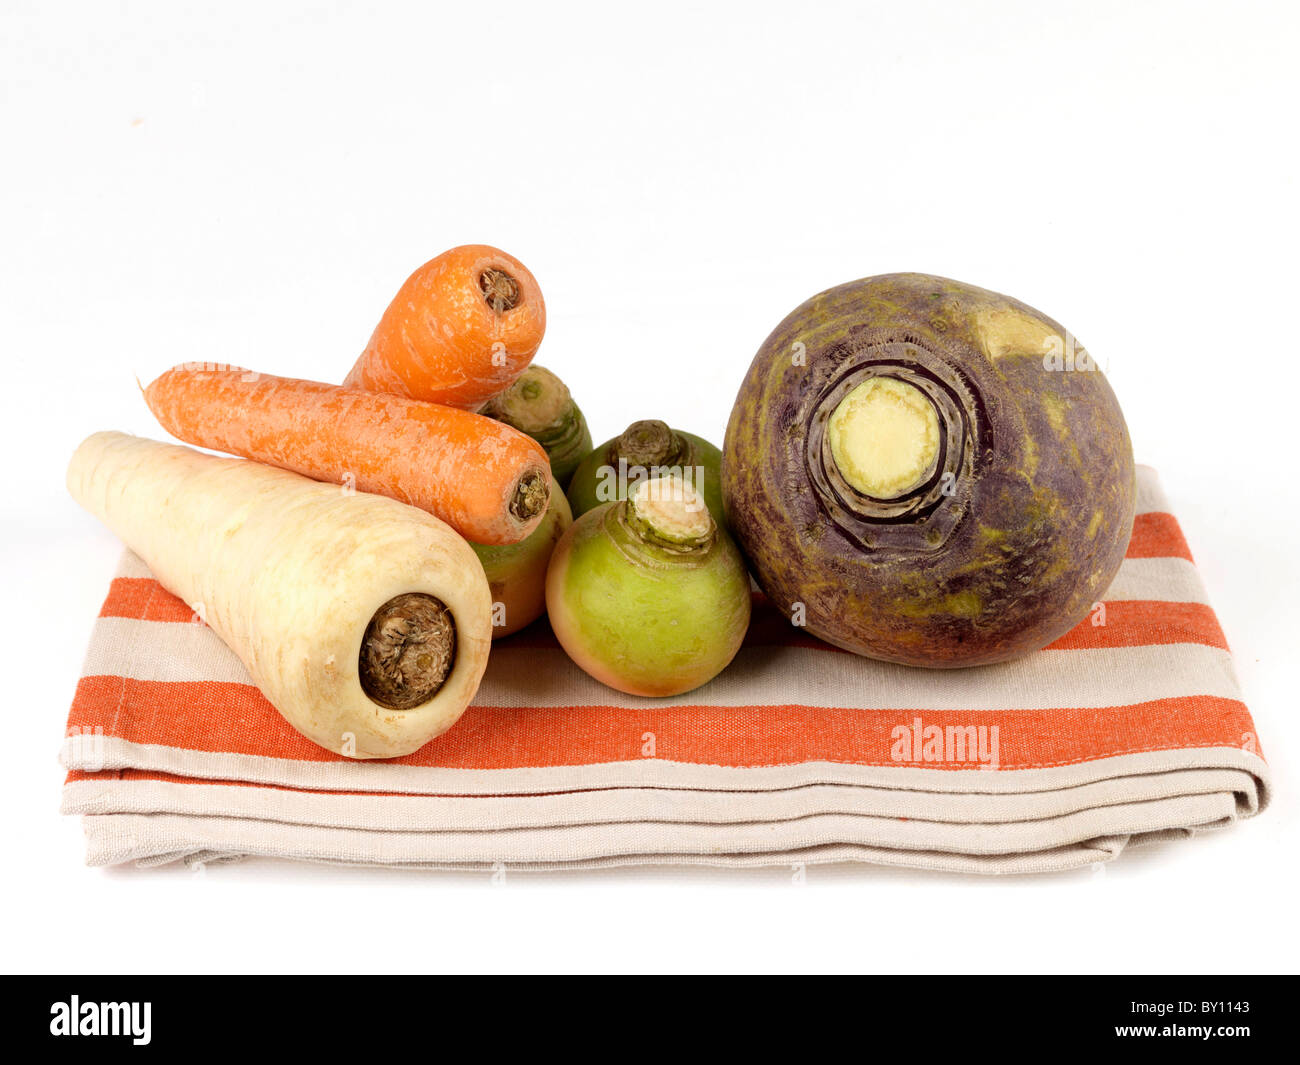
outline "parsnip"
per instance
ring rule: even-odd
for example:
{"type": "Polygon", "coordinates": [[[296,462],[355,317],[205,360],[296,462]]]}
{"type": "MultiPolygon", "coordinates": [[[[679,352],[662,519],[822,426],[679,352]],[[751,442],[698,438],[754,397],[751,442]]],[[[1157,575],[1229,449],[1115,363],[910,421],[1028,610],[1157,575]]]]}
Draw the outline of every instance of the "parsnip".
{"type": "Polygon", "coordinates": [[[424,512],[388,498],[345,490],[247,460],[221,458],[120,433],[104,432],[88,437],[73,456],[66,479],[72,496],[107,525],[146,562],[161,584],[196,609],[246,666],[255,683],[291,725],[324,748],[358,759],[396,757],[416,750],[454,724],[473,697],[485,667],[491,639],[491,596],[481,565],[469,545],[441,521],[424,512]]]}

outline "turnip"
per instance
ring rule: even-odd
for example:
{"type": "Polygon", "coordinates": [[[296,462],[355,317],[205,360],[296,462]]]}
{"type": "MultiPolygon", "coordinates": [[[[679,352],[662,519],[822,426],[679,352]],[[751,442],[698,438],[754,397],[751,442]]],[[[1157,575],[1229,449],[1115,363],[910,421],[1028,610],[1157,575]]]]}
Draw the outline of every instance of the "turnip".
{"type": "Polygon", "coordinates": [[[552,479],[549,506],[540,524],[527,538],[516,544],[496,546],[470,544],[482,564],[493,599],[493,639],[516,633],[545,613],[545,580],[548,564],[556,544],[573,521],[567,498],[552,479]]]}
{"type": "Polygon", "coordinates": [[[482,410],[483,414],[505,423],[536,440],[548,453],[553,479],[565,488],[578,464],[592,450],[592,438],[583,413],[573,400],[569,389],[553,372],[535,364],[528,367],[508,389],[489,400],[482,410]]]}
{"type": "Polygon", "coordinates": [[[839,647],[888,661],[939,667],[991,663],[1043,647],[1078,623],[1107,589],[1123,558],[1132,527],[1136,488],[1130,438],[1116,398],[1092,359],[1058,323],[1017,300],[943,278],[901,273],[852,282],[817,295],[792,312],[761,346],[739,391],[724,443],[723,488],[728,521],[766,594],[793,621],[839,647]]]}
{"type": "Polygon", "coordinates": [[[351,491],[247,460],[220,458],[119,433],[104,432],[89,437],[74,454],[66,477],[70,493],[144,560],[163,587],[189,604],[244,663],[257,687],[294,728],[324,748],[359,760],[410,754],[455,723],[475,693],[486,664],[491,635],[491,598],[483,570],[470,546],[449,527],[426,512],[388,498],[351,491]]]}
{"type": "Polygon", "coordinates": [[[630,490],[645,480],[674,473],[703,493],[705,502],[715,522],[724,526],[725,520],[721,489],[721,452],[717,447],[698,436],[671,428],[661,420],[643,420],[632,423],[623,433],[592,450],[577,467],[568,488],[568,498],[575,518],[602,504],[626,498],[630,490]]]}
{"type": "Polygon", "coordinates": [[[550,624],[563,647],[578,665],[607,686],[636,695],[667,696],[689,691],[711,680],[731,661],[741,644],[750,618],[750,582],[735,542],[718,530],[699,492],[676,474],[639,482],[624,501],[605,504],[578,517],[555,549],[547,574],[546,595],[550,624]]]}

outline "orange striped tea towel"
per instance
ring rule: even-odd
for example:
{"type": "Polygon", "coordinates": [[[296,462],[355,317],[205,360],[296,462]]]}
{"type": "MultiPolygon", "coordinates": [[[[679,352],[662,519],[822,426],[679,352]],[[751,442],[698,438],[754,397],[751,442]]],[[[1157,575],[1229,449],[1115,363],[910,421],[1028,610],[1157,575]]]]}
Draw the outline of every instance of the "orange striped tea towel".
{"type": "Polygon", "coordinates": [[[90,864],[201,862],[251,855],[409,867],[549,870],[657,863],[759,865],[854,861],[986,873],[1063,870],[1113,859],[1130,844],[1182,835],[1256,814],[1268,800],[1268,771],[1240,695],[1224,637],[1152,470],[1143,468],[1133,541],[1114,585],[1089,618],[1049,648],[1014,663],[962,670],[928,671],[861,659],[811,639],[760,604],[744,648],[719,679],[680,698],[656,700],[621,695],[591,680],[571,663],[542,624],[497,644],[475,702],[455,728],[411,756],[387,762],[351,762],[323,750],[296,733],[261,696],[234,655],[130,554],[125,557],[95,627],[68,723],[63,811],[83,816],[90,864]]]}

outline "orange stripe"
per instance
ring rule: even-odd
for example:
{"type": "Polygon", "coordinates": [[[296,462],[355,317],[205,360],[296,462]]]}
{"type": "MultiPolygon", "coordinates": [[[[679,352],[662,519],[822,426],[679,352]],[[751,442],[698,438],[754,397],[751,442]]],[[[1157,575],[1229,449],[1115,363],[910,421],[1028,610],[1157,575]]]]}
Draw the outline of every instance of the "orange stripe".
{"type": "Polygon", "coordinates": [[[179,598],[164,590],[158,582],[151,578],[115,578],[111,583],[107,597],[100,610],[99,617],[117,617],[152,621],[193,622],[193,611],[179,598]]]}
{"type": "Polygon", "coordinates": [[[1204,604],[1149,601],[1120,601],[1104,603],[1104,611],[1094,611],[1073,629],[1050,645],[1049,649],[1065,650],[1111,648],[1191,643],[1227,650],[1227,643],[1213,609],[1204,604]]]}
{"type": "MultiPolygon", "coordinates": [[[[100,617],[123,617],[142,620],[192,622],[192,610],[178,598],[165,591],[152,578],[116,578],[111,583],[109,592],[100,612],[100,617]]],[[[1150,513],[1137,516],[1126,557],[1135,558],[1176,557],[1191,561],[1190,551],[1175,518],[1168,513],[1150,513]]],[[[533,646],[532,640],[541,635],[544,640],[550,640],[543,627],[534,626],[519,635],[526,638],[516,645],[533,646]]]]}
{"type": "MultiPolygon", "coordinates": [[[[1227,649],[1226,639],[1212,610],[1204,604],[1178,603],[1155,601],[1106,602],[1104,614],[1092,613],[1071,631],[1050,646],[1054,649],[1094,649],[1189,643],[1227,649]]],[[[151,580],[116,579],[100,616],[191,623],[191,610],[151,580]]],[[[744,643],[749,647],[798,647],[831,651],[839,650],[795,627],[768,605],[762,595],[754,595],[754,615],[744,643]]],[[[557,648],[557,642],[544,619],[505,640],[498,646],[522,648],[557,648]]]]}
{"type": "Polygon", "coordinates": [[[1169,513],[1153,512],[1136,516],[1129,545],[1126,554],[1127,558],[1177,557],[1193,562],[1191,553],[1177,520],[1169,513]]]}
{"type": "MultiPolygon", "coordinates": [[[[1187,643],[1227,649],[1227,643],[1217,619],[1211,608],[1203,604],[1135,600],[1104,603],[1104,611],[1093,611],[1073,629],[1050,645],[1050,649],[1102,649],[1187,643]]],[[[746,646],[801,647],[834,651],[839,650],[790,625],[789,621],[767,605],[761,605],[756,601],[755,612],[745,640],[746,646]]],[[[554,646],[554,639],[548,634],[529,646],[554,646]]]]}
{"type": "MultiPolygon", "coordinates": [[[[453,730],[397,763],[454,768],[508,768],[598,764],[639,759],[647,733],[653,734],[656,758],[689,763],[749,767],[819,760],[867,765],[893,765],[891,729],[921,716],[925,725],[999,727],[1002,766],[1008,769],[1069,764],[1123,753],[1205,746],[1243,746],[1255,730],[1245,706],[1236,700],[1198,695],[1102,709],[1067,708],[1027,711],[913,711],[807,707],[798,705],[727,707],[705,706],[648,707],[629,710],[600,705],[538,709],[472,706],[453,730]]],[[[251,685],[147,682],[114,677],[85,677],[77,688],[68,728],[94,729],[134,742],[203,751],[248,754],[320,762],[343,761],[297,734],[251,685]]],[[[965,768],[969,765],[936,763],[933,768],[965,768]]]]}
{"type": "MultiPolygon", "coordinates": [[[[1103,612],[1093,611],[1072,630],[1049,645],[1049,649],[1066,650],[1120,648],[1187,643],[1227,650],[1227,643],[1217,619],[1211,608],[1203,604],[1153,601],[1106,602],[1103,612]]],[[[835,651],[839,650],[794,627],[773,609],[765,608],[755,613],[745,640],[747,646],[799,647],[835,651]]]]}

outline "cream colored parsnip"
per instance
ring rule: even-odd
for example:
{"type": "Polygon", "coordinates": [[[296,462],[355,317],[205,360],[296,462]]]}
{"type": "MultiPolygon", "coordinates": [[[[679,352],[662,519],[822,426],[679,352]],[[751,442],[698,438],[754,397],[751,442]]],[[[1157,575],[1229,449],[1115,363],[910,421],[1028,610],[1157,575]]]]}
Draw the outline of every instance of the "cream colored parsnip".
{"type": "Polygon", "coordinates": [[[453,725],[475,694],[486,664],[491,639],[491,598],[482,567],[469,545],[442,522],[427,513],[388,498],[353,492],[243,459],[225,459],[112,431],[89,436],[73,456],[66,481],[73,497],[108,526],[147,563],[161,585],[193,606],[247,667],[255,683],[291,725],[322,747],[358,759],[397,757],[414,751],[453,725]],[[367,689],[392,705],[419,699],[410,709],[390,709],[367,694],[367,689]],[[361,663],[363,641],[374,619],[366,666],[361,663]]]}

